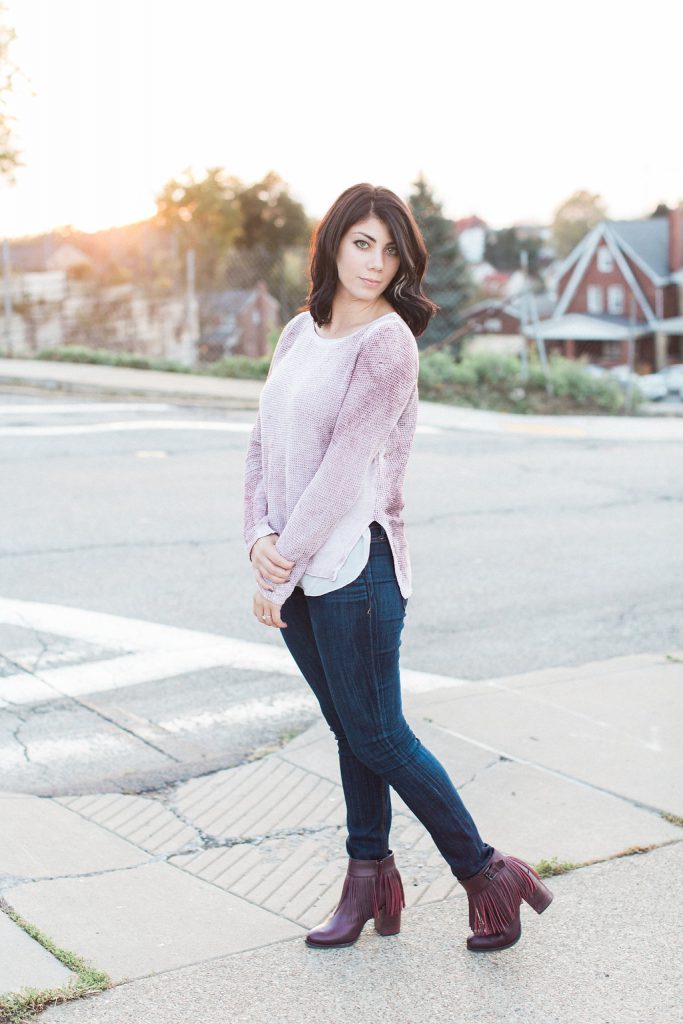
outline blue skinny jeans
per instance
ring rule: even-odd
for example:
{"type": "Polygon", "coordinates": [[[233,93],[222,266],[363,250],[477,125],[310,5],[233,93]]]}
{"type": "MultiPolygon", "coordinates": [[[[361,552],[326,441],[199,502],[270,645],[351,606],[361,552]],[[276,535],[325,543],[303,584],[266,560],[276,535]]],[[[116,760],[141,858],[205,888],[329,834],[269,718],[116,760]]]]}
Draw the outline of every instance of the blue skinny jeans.
{"type": "Polygon", "coordinates": [[[469,878],[486,865],[494,849],[484,841],[444,767],[415,735],[403,715],[400,684],[399,651],[408,599],[403,597],[397,581],[390,544],[381,524],[371,523],[370,553],[367,565],[356,579],[335,591],[309,598],[298,585],[282,605],[281,615],[288,627],[280,629],[281,636],[320,704],[321,711],[338,743],[341,778],[347,810],[347,854],[354,859],[381,859],[390,853],[389,836],[392,818],[390,786],[395,790],[428,831],[457,879],[469,878]]]}

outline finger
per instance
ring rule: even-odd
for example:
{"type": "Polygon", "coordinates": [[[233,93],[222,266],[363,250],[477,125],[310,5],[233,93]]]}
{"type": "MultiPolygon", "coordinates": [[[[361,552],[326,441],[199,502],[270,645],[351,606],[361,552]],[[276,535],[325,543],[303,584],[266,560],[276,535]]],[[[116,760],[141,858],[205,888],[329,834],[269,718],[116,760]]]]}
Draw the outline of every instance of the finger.
{"type": "Polygon", "coordinates": [[[271,620],[273,625],[278,628],[286,628],[286,623],[282,619],[280,613],[280,607],[271,603],[270,608],[272,615],[271,620]]]}
{"type": "Polygon", "coordinates": [[[281,554],[273,544],[268,557],[276,564],[283,567],[287,567],[292,568],[296,562],[285,559],[281,554]]]}
{"type": "Polygon", "coordinates": [[[259,571],[257,571],[257,579],[264,589],[271,591],[274,590],[274,585],[259,571]]]}
{"type": "Polygon", "coordinates": [[[283,569],[278,566],[276,562],[266,559],[268,572],[270,577],[282,581],[287,581],[291,573],[289,569],[283,569]]]}

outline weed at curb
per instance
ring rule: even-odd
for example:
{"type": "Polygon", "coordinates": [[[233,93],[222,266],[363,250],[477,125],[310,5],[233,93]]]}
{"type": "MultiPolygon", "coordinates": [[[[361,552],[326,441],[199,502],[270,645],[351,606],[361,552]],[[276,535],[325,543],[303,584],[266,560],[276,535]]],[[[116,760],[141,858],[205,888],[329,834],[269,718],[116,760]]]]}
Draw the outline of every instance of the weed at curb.
{"type": "Polygon", "coordinates": [[[77,977],[61,987],[45,989],[24,988],[18,992],[0,996],[0,1024],[20,1024],[53,1005],[85,997],[112,987],[112,981],[106,973],[91,966],[71,951],[60,948],[46,935],[19,915],[4,899],[0,898],[0,911],[4,913],[27,934],[41,945],[68,968],[76,973],[77,977]]]}
{"type": "Polygon", "coordinates": [[[683,827],[683,817],[667,812],[660,812],[663,819],[679,827],[683,827]]]}
{"type": "Polygon", "coordinates": [[[543,878],[564,874],[577,868],[579,864],[572,862],[559,862],[556,857],[549,859],[542,859],[535,865],[535,869],[542,879],[543,878]]]}

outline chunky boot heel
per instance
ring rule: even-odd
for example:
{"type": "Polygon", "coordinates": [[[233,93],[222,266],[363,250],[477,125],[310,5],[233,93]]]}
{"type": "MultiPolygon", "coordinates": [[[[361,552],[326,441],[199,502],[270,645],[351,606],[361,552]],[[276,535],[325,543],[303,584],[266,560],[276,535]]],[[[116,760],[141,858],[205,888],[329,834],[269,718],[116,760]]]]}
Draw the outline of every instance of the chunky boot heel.
{"type": "Polygon", "coordinates": [[[400,912],[392,915],[387,914],[385,910],[381,910],[379,915],[374,920],[375,928],[378,933],[383,936],[388,936],[400,933],[401,917],[400,912]]]}
{"type": "Polygon", "coordinates": [[[533,893],[526,898],[526,902],[530,906],[540,915],[549,906],[553,899],[553,894],[540,880],[536,882],[536,886],[533,893]]]}
{"type": "Polygon", "coordinates": [[[400,933],[401,919],[401,910],[405,905],[405,898],[400,874],[394,862],[393,852],[379,862],[378,875],[379,902],[380,906],[379,913],[374,916],[375,929],[382,936],[394,935],[400,933]]]}
{"type": "Polygon", "coordinates": [[[544,884],[535,870],[523,860],[495,851],[484,868],[472,877],[458,880],[467,892],[469,907],[469,923],[473,933],[467,939],[467,948],[476,951],[489,951],[506,948],[517,942],[521,934],[520,906],[523,899],[539,914],[552,902],[553,894],[544,884]]]}

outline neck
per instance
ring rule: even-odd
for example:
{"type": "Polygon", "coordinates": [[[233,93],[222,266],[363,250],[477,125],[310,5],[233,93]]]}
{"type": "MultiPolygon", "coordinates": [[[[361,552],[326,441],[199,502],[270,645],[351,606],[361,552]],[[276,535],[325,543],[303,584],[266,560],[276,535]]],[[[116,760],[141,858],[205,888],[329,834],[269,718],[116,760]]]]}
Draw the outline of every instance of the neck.
{"type": "Polygon", "coordinates": [[[392,307],[382,295],[373,301],[359,300],[349,296],[337,294],[332,301],[331,318],[327,325],[328,329],[341,333],[348,332],[373,320],[390,311],[392,307]]]}

